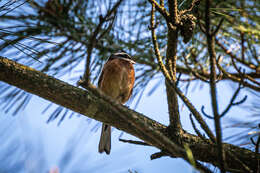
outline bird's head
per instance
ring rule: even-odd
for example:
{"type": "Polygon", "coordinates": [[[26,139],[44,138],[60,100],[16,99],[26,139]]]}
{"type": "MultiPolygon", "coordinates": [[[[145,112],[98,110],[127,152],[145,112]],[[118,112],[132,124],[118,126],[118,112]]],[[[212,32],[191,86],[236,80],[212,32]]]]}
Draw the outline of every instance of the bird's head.
{"type": "Polygon", "coordinates": [[[131,56],[124,52],[117,52],[119,53],[114,53],[109,57],[108,61],[115,59],[121,59],[129,62],[133,64],[135,64],[135,62],[132,58],[131,56]]]}

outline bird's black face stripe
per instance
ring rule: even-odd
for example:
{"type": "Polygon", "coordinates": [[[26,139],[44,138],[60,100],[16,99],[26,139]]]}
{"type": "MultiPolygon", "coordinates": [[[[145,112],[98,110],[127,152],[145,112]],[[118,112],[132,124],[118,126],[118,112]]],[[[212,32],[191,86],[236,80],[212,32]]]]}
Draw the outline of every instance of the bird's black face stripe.
{"type": "Polygon", "coordinates": [[[121,53],[116,53],[112,55],[113,57],[118,58],[123,58],[132,59],[132,57],[126,53],[120,52],[121,53]]]}
{"type": "Polygon", "coordinates": [[[124,54],[120,55],[121,57],[131,59],[131,57],[127,54],[124,54]]]}
{"type": "Polygon", "coordinates": [[[131,56],[124,52],[120,52],[116,53],[113,53],[108,59],[108,61],[110,61],[114,59],[123,59],[127,60],[127,59],[132,61],[134,64],[134,62],[131,56]]]}

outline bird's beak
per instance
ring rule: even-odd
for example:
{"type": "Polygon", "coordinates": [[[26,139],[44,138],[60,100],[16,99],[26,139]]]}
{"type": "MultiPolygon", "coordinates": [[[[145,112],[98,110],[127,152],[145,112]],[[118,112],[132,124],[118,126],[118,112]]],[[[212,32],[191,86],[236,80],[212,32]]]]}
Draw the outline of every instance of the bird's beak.
{"type": "Polygon", "coordinates": [[[130,62],[133,64],[137,63],[136,62],[132,60],[130,62]]]}
{"type": "Polygon", "coordinates": [[[126,58],[121,58],[124,60],[129,62],[133,64],[137,63],[136,62],[130,59],[126,58]]]}

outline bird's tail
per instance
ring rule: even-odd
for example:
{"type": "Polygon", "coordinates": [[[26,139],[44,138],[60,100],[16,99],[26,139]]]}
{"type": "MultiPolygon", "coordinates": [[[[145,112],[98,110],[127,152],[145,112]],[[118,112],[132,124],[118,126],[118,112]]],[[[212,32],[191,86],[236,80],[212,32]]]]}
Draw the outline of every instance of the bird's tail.
{"type": "Polygon", "coordinates": [[[101,138],[100,136],[99,147],[99,152],[102,153],[103,153],[105,150],[106,154],[110,154],[111,146],[111,126],[108,125],[103,123],[102,125],[101,138]]]}

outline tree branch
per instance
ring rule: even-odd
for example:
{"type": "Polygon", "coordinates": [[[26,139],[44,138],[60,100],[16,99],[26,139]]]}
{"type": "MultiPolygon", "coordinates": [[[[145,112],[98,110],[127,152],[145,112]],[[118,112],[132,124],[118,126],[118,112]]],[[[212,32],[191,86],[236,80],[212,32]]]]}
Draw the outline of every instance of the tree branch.
{"type": "Polygon", "coordinates": [[[230,101],[228,105],[220,115],[220,117],[226,116],[225,115],[231,108],[233,106],[241,104],[246,101],[247,97],[246,95],[242,100],[238,101],[240,102],[235,102],[235,100],[237,97],[241,89],[241,85],[239,84],[238,88],[234,93],[231,99],[230,100],[230,101]]]}
{"type": "Polygon", "coordinates": [[[147,143],[140,141],[129,140],[123,139],[119,139],[119,141],[126,143],[134,144],[139,145],[148,146],[152,146],[148,144],[147,143]]]}
{"type": "MultiPolygon", "coordinates": [[[[176,68],[177,64],[177,55],[178,35],[178,29],[173,29],[170,27],[168,27],[168,31],[167,35],[168,39],[167,41],[166,60],[166,66],[170,72],[170,75],[174,84],[175,86],[177,81],[176,76],[177,72],[176,68]]],[[[180,132],[182,129],[182,125],[181,127],[179,108],[177,94],[175,90],[166,82],[166,87],[168,108],[170,120],[170,127],[172,127],[176,132],[180,132]]],[[[174,7],[176,6],[174,5],[173,5],[174,7]]],[[[176,2],[171,2],[174,3],[176,2]]]]}
{"type": "MultiPolygon", "coordinates": [[[[104,99],[99,97],[99,95],[91,90],[87,91],[68,84],[29,67],[17,63],[2,57],[0,57],[0,80],[24,90],[32,94],[34,94],[52,102],[94,119],[108,124],[133,135],[163,151],[167,151],[171,157],[178,157],[185,158],[186,156],[181,149],[172,144],[179,144],[180,140],[169,136],[171,136],[171,131],[166,131],[167,127],[137,112],[130,110],[126,107],[112,101],[112,103],[107,101],[108,98],[104,99]],[[132,124],[133,120],[139,124],[141,123],[144,127],[143,129],[138,129],[132,124]],[[154,139],[156,136],[160,141],[154,139]],[[148,133],[150,135],[144,135],[148,133]]],[[[195,159],[204,162],[210,163],[218,167],[217,156],[217,147],[208,140],[205,142],[197,136],[187,133],[183,133],[180,137],[182,142],[188,143],[195,159]]],[[[252,151],[229,144],[223,143],[223,148],[225,152],[226,156],[227,170],[239,170],[244,168],[227,152],[231,151],[236,154],[236,156],[239,160],[243,160],[246,165],[252,170],[256,170],[257,162],[260,158],[260,154],[256,154],[252,151]]],[[[97,92],[100,90],[92,89],[97,92]]]]}
{"type": "MultiPolygon", "coordinates": [[[[245,59],[241,59],[239,58],[230,51],[222,44],[220,42],[218,39],[215,39],[217,45],[228,55],[233,59],[234,59],[240,63],[248,67],[249,68],[257,71],[257,66],[252,63],[248,62],[245,61],[245,59]]],[[[250,75],[251,77],[256,78],[258,77],[254,77],[250,75]]]]}
{"type": "Polygon", "coordinates": [[[218,158],[220,166],[221,173],[225,173],[225,156],[223,151],[222,140],[222,132],[220,118],[221,118],[218,112],[217,92],[216,83],[216,60],[215,43],[214,39],[216,34],[222,23],[221,21],[218,28],[217,28],[215,32],[211,32],[211,20],[210,11],[209,11],[211,7],[211,0],[206,0],[205,11],[205,24],[206,30],[207,44],[210,60],[210,87],[211,103],[213,111],[214,117],[214,121],[216,136],[217,140],[216,143],[218,147],[218,158]]]}
{"type": "MultiPolygon", "coordinates": [[[[159,48],[155,31],[155,4],[152,4],[151,17],[150,21],[152,38],[154,47],[155,54],[159,63],[161,69],[166,79],[167,79],[174,82],[174,86],[175,85],[176,79],[176,64],[177,54],[176,56],[177,50],[177,43],[170,43],[170,41],[168,41],[167,49],[167,61],[168,63],[166,64],[168,68],[163,63],[159,48]],[[168,64],[170,60],[172,63],[172,59],[175,59],[174,67],[168,64]],[[173,53],[171,49],[176,49],[173,53]]],[[[167,82],[166,80],[166,88],[168,103],[169,116],[170,122],[170,126],[174,129],[176,133],[178,133],[182,130],[179,113],[178,106],[178,101],[176,92],[171,88],[167,82]]],[[[172,40],[176,42],[177,39],[172,39],[178,36],[176,32],[174,36],[173,37],[172,31],[168,31],[168,39],[172,40]]]]}
{"type": "Polygon", "coordinates": [[[164,6],[159,5],[156,1],[157,0],[148,0],[151,4],[155,6],[156,10],[164,17],[167,22],[171,22],[172,21],[170,17],[170,15],[167,10],[166,10],[164,6]]]}
{"type": "Polygon", "coordinates": [[[179,14],[178,9],[178,4],[177,0],[168,0],[168,3],[170,16],[173,20],[175,25],[179,23],[179,19],[178,14],[179,14]]]}
{"type": "Polygon", "coordinates": [[[193,120],[192,115],[192,114],[189,115],[190,119],[190,120],[192,124],[192,126],[197,135],[203,140],[206,141],[206,139],[200,132],[197,128],[193,120]]]}
{"type": "Polygon", "coordinates": [[[225,76],[231,80],[235,82],[240,83],[244,86],[252,89],[256,91],[260,91],[260,87],[258,87],[249,83],[245,81],[241,78],[241,74],[240,76],[235,76],[231,73],[227,72],[219,63],[219,62],[221,58],[222,57],[219,57],[216,64],[218,68],[224,75],[225,76]]]}
{"type": "MultiPolygon", "coordinates": [[[[108,10],[107,15],[106,13],[105,17],[101,16],[99,18],[99,23],[93,32],[93,33],[90,38],[89,43],[87,47],[87,56],[85,68],[85,72],[83,76],[83,78],[87,83],[90,82],[90,70],[91,56],[92,52],[96,45],[96,42],[102,38],[109,29],[110,28],[112,27],[113,23],[113,22],[109,25],[108,29],[106,29],[103,33],[102,32],[98,38],[98,34],[101,32],[103,24],[104,24],[113,13],[115,13],[119,6],[122,2],[124,0],[119,0],[113,7],[112,9],[108,10]]],[[[115,20],[115,18],[111,20],[115,20]]]]}

